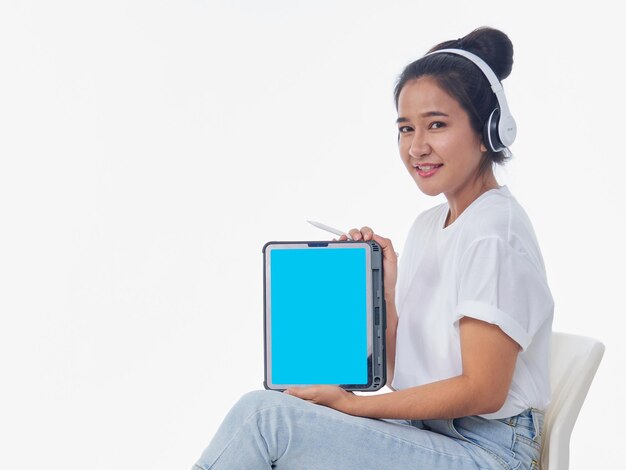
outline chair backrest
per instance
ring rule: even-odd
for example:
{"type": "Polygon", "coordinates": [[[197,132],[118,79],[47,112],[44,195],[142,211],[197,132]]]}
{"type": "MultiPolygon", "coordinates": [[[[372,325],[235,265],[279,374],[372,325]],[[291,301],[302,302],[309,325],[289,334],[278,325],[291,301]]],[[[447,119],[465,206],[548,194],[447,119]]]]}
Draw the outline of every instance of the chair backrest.
{"type": "Polygon", "coordinates": [[[552,337],[552,348],[550,365],[551,393],[551,402],[545,416],[543,436],[543,448],[540,467],[544,470],[566,470],[569,466],[569,444],[572,430],[604,353],[605,347],[600,341],[589,337],[577,335],[553,332],[552,337]]]}

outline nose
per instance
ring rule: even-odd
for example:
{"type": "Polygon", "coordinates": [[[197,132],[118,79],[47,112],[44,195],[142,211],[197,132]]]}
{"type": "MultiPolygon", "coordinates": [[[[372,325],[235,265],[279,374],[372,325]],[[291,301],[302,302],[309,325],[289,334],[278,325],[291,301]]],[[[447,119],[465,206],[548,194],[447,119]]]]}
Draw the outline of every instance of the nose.
{"type": "Polygon", "coordinates": [[[414,130],[413,135],[409,149],[409,154],[412,158],[419,159],[429,154],[431,150],[431,148],[427,141],[426,133],[419,130],[414,130]]]}

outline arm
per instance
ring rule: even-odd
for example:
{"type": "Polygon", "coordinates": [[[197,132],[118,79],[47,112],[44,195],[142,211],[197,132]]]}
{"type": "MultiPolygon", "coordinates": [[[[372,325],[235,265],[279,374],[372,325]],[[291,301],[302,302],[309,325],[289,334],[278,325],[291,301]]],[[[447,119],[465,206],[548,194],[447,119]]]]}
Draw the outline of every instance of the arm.
{"type": "Polygon", "coordinates": [[[473,415],[492,413],[500,409],[506,399],[512,378],[517,357],[519,346],[496,326],[468,317],[461,319],[461,340],[463,371],[461,375],[434,383],[376,396],[359,396],[352,400],[346,412],[357,415],[378,418],[424,419],[445,419],[473,415]]]}
{"type": "Polygon", "coordinates": [[[512,378],[520,346],[504,333],[496,326],[465,316],[460,322],[462,361],[463,369],[460,375],[445,380],[403,390],[377,395],[354,395],[338,387],[322,386],[289,389],[288,393],[310,401],[331,407],[352,415],[376,418],[417,419],[444,419],[495,412],[500,408],[506,399],[512,378]]]}

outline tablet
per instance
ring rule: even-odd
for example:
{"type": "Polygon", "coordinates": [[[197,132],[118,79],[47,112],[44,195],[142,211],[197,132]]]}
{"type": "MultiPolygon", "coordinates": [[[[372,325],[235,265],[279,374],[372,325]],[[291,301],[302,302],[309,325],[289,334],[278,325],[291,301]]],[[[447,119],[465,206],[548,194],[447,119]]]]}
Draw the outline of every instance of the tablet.
{"type": "Polygon", "coordinates": [[[386,380],[385,334],[386,321],[381,247],[375,242],[336,241],[330,242],[269,242],[263,247],[264,269],[264,329],[265,389],[283,390],[289,387],[322,384],[338,385],[347,390],[374,391],[384,387],[386,380]]]}

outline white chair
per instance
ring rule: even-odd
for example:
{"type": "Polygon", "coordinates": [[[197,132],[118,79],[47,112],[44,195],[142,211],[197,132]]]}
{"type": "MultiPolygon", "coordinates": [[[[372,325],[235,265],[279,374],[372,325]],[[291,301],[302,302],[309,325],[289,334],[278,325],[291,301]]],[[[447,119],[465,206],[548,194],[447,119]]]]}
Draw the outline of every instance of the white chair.
{"type": "Polygon", "coordinates": [[[546,470],[567,470],[569,466],[569,446],[571,433],[605,350],[604,344],[593,338],[577,335],[553,332],[552,337],[551,369],[550,373],[551,383],[551,403],[545,415],[543,435],[543,444],[541,460],[541,469],[546,470]]]}

